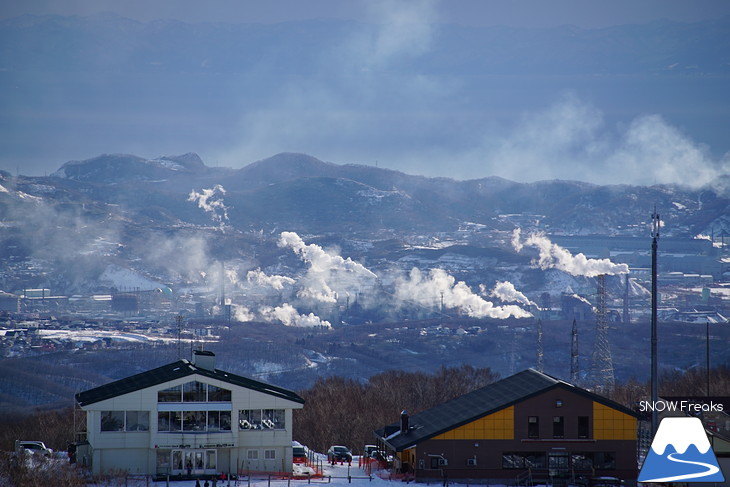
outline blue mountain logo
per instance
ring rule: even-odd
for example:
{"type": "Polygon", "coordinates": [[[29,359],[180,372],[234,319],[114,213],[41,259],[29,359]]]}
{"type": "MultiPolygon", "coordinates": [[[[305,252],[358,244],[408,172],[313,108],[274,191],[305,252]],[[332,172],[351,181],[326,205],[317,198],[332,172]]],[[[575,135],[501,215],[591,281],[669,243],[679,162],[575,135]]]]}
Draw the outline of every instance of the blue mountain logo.
{"type": "Polygon", "coordinates": [[[691,480],[698,482],[721,482],[725,481],[700,419],[695,417],[671,417],[662,419],[638,478],[638,482],[683,482],[691,480]]]}

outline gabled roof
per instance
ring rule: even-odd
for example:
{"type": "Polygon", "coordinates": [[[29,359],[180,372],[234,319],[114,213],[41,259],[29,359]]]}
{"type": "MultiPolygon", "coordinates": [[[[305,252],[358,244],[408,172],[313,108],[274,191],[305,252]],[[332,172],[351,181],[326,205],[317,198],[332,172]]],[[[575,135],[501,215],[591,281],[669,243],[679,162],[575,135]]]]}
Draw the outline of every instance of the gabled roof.
{"type": "Polygon", "coordinates": [[[635,412],[606,398],[532,369],[529,369],[506,378],[416,414],[409,418],[409,431],[400,433],[400,423],[394,423],[375,431],[375,435],[396,451],[401,451],[424,441],[530,398],[554,388],[559,387],[581,395],[635,417],[639,417],[635,412]]]}
{"type": "Polygon", "coordinates": [[[294,392],[268,384],[216,369],[210,370],[196,366],[187,360],[183,359],[169,364],[76,394],[76,401],[83,407],[98,402],[125,394],[141,390],[173,380],[195,375],[199,375],[260,392],[284,399],[303,404],[304,400],[294,392]]]}

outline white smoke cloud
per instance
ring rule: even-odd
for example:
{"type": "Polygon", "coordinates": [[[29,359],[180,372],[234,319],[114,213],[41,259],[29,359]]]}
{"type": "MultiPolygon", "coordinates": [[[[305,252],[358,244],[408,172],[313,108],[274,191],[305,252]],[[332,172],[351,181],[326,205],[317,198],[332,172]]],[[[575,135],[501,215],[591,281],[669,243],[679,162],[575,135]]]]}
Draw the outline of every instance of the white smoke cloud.
{"type": "Polygon", "coordinates": [[[367,3],[371,19],[378,27],[372,40],[367,37],[369,48],[364,50],[362,59],[368,64],[378,67],[388,63],[397,62],[399,58],[416,56],[427,52],[430,48],[433,36],[434,22],[437,21],[436,1],[430,0],[376,0],[367,3]]]}
{"type": "Polygon", "coordinates": [[[278,291],[283,290],[286,285],[293,285],[296,281],[292,278],[287,276],[273,275],[271,276],[266,274],[259,269],[248,271],[246,278],[250,284],[262,287],[270,287],[278,291]]]}
{"type": "Polygon", "coordinates": [[[216,185],[210,189],[204,189],[199,193],[193,189],[188,197],[188,201],[196,202],[199,208],[203,209],[206,213],[210,213],[213,221],[219,224],[221,230],[223,230],[225,224],[228,220],[228,210],[223,201],[223,197],[227,191],[220,185],[216,185]]]}
{"type": "Polygon", "coordinates": [[[455,278],[442,269],[432,269],[426,277],[418,268],[413,268],[407,277],[397,279],[395,283],[395,297],[400,302],[414,302],[426,307],[439,306],[442,295],[445,307],[458,309],[470,316],[476,318],[490,318],[505,319],[510,317],[525,318],[532,316],[530,313],[515,305],[497,306],[474,293],[463,281],[456,282],[455,278]]]}
{"type": "Polygon", "coordinates": [[[256,315],[247,307],[233,304],[231,307],[232,313],[232,317],[235,321],[244,322],[254,321],[256,319],[256,315]]]}
{"type": "Polygon", "coordinates": [[[297,296],[303,299],[310,299],[322,302],[335,303],[338,295],[353,294],[365,283],[374,281],[378,277],[363,265],[352,260],[333,253],[329,253],[316,244],[306,244],[295,232],[282,232],[278,243],[279,247],[292,249],[303,261],[310,264],[306,274],[296,282],[301,286],[297,296]]]}
{"type": "Polygon", "coordinates": [[[606,125],[603,111],[569,93],[547,109],[528,113],[507,134],[497,135],[493,132],[487,135],[483,146],[471,155],[464,153],[464,160],[481,157],[481,166],[488,174],[526,182],[539,180],[562,179],[587,181],[602,184],[667,184],[674,183],[695,187],[711,184],[721,175],[730,173],[730,153],[716,161],[707,148],[693,140],[658,114],[642,115],[614,128],[606,125]]]}
{"type": "Polygon", "coordinates": [[[496,283],[495,288],[491,291],[490,295],[499,299],[504,302],[516,302],[521,303],[527,306],[536,306],[536,304],[515,288],[514,284],[508,281],[501,281],[496,283]]]}
{"type": "Polygon", "coordinates": [[[532,263],[543,269],[555,268],[575,276],[595,277],[601,275],[627,274],[629,269],[627,264],[614,264],[608,259],[590,259],[581,253],[574,256],[567,250],[552,242],[542,233],[531,234],[522,242],[520,236],[522,231],[518,228],[513,231],[512,244],[519,253],[525,245],[537,248],[539,252],[539,258],[532,263]]]}
{"type": "Polygon", "coordinates": [[[291,304],[285,303],[274,308],[270,307],[262,307],[261,314],[263,318],[269,321],[278,321],[282,323],[286,326],[305,327],[320,327],[331,328],[330,322],[321,319],[313,313],[305,314],[300,314],[291,304]]]}

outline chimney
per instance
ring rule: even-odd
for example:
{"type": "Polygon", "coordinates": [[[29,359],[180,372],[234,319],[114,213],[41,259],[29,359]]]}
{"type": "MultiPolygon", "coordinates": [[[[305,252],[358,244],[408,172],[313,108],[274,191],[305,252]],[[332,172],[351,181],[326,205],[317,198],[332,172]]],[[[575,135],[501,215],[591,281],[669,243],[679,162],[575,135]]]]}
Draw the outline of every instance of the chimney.
{"type": "Polygon", "coordinates": [[[196,367],[214,372],[215,370],[215,355],[212,351],[207,351],[197,350],[193,352],[193,358],[192,362],[196,367]]]}
{"type": "Polygon", "coordinates": [[[400,430],[401,434],[407,433],[409,429],[409,416],[406,410],[403,410],[401,414],[401,426],[400,430]]]}

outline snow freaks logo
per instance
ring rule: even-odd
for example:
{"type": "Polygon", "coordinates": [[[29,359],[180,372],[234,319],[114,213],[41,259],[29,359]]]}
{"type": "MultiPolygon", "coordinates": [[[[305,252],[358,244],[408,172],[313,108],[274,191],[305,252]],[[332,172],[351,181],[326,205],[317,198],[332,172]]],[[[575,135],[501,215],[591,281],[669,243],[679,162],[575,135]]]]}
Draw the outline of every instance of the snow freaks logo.
{"type": "Polygon", "coordinates": [[[702,482],[724,482],[724,478],[717,461],[700,419],[695,417],[667,417],[662,420],[653,441],[638,478],[639,482],[682,482],[691,480],[702,482]]]}

